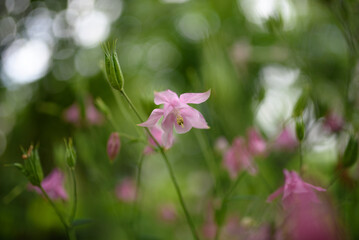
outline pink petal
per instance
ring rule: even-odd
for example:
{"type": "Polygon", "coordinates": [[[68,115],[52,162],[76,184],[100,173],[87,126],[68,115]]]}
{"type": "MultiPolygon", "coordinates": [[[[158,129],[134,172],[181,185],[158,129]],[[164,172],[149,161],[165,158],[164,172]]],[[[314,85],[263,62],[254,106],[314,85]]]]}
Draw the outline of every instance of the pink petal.
{"type": "Polygon", "coordinates": [[[282,186],[269,196],[266,201],[269,202],[271,202],[276,198],[283,193],[284,189],[284,187],[282,186]]]}
{"type": "Polygon", "coordinates": [[[167,148],[171,147],[173,143],[174,138],[173,137],[173,123],[174,125],[176,120],[174,114],[170,114],[163,122],[162,120],[162,128],[164,132],[162,136],[162,139],[164,147],[167,148]]]}
{"type": "Polygon", "coordinates": [[[308,183],[304,183],[305,185],[306,186],[314,189],[318,191],[326,191],[326,189],[312,185],[308,183]]]}
{"type": "Polygon", "coordinates": [[[198,104],[204,102],[209,98],[211,91],[211,90],[206,91],[208,92],[200,93],[185,93],[181,95],[180,96],[180,101],[183,103],[187,103],[198,104]]]}
{"type": "Polygon", "coordinates": [[[181,110],[181,115],[189,121],[192,126],[192,127],[202,129],[208,129],[209,127],[206,121],[201,113],[195,109],[191,107],[188,107],[181,110]]]}
{"type": "Polygon", "coordinates": [[[150,115],[147,121],[144,122],[140,124],[138,124],[138,126],[147,127],[153,127],[159,120],[163,115],[163,109],[154,109],[150,115]]]}
{"type": "Polygon", "coordinates": [[[166,91],[159,92],[155,92],[154,95],[155,95],[154,100],[155,104],[158,105],[166,103],[169,103],[173,101],[174,100],[178,100],[178,97],[176,93],[170,90],[166,90],[166,91]]]}
{"type": "Polygon", "coordinates": [[[192,127],[192,123],[190,119],[188,117],[184,116],[183,117],[183,124],[182,126],[177,124],[177,122],[174,123],[175,129],[177,133],[182,134],[188,132],[192,127]]]}

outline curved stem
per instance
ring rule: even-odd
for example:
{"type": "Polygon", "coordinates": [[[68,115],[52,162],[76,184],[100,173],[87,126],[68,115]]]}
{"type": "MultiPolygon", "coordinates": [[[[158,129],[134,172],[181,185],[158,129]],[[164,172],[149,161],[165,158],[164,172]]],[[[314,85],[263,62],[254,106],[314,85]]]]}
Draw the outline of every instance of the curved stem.
{"type": "MultiPolygon", "coordinates": [[[[194,239],[198,240],[199,238],[196,232],[195,226],[185,205],[185,203],[183,199],[182,194],[174,174],[174,172],[165,152],[163,148],[158,142],[147,127],[145,129],[149,135],[154,141],[159,149],[162,156],[165,161],[166,166],[170,175],[172,182],[174,186],[180,202],[182,208],[185,214],[186,219],[188,224],[189,225],[194,239]]],[[[120,90],[121,94],[123,95],[130,106],[130,107],[134,112],[138,118],[141,122],[144,122],[142,118],[139,114],[136,108],[133,104],[129,97],[127,95],[124,90],[120,90]]]]}
{"type": "Polygon", "coordinates": [[[70,238],[69,233],[69,229],[70,229],[68,225],[58,209],[54,203],[48,195],[41,185],[39,187],[41,190],[43,194],[54,210],[64,227],[68,238],[70,238]]]}
{"type": "Polygon", "coordinates": [[[71,213],[69,220],[69,222],[72,226],[72,223],[76,215],[77,205],[77,187],[75,173],[74,167],[70,169],[71,175],[73,186],[73,194],[74,200],[71,213]]]}
{"type": "MultiPolygon", "coordinates": [[[[136,195],[136,200],[134,205],[134,209],[133,224],[135,223],[135,220],[139,218],[139,198],[139,191],[141,183],[141,174],[144,157],[144,155],[145,154],[141,153],[139,159],[137,167],[137,171],[136,188],[136,192],[135,197],[136,195]]],[[[136,226],[132,228],[134,228],[134,233],[135,232],[139,232],[139,230],[137,229],[135,229],[136,226]],[[138,231],[135,231],[136,230],[138,231]]],[[[137,223],[136,225],[138,225],[137,223]]]]}
{"type": "Polygon", "coordinates": [[[302,171],[303,159],[302,144],[301,140],[299,143],[299,168],[300,176],[302,176],[302,172],[304,171],[302,171]]]}

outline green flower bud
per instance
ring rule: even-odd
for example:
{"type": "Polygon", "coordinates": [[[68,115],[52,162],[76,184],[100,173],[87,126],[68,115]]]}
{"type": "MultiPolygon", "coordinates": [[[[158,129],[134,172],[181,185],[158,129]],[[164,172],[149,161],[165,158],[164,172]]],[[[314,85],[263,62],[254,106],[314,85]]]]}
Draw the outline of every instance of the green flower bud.
{"type": "Polygon", "coordinates": [[[302,119],[298,120],[296,122],[296,134],[297,138],[300,142],[304,139],[305,131],[305,125],[302,119]]]}
{"type": "Polygon", "coordinates": [[[41,183],[43,179],[43,173],[39,156],[37,149],[37,147],[34,148],[31,144],[27,152],[23,150],[23,154],[22,157],[24,160],[24,165],[20,166],[20,165],[17,166],[28,179],[31,183],[32,185],[36,186],[40,186],[41,183]]]}
{"type": "Polygon", "coordinates": [[[110,109],[109,108],[102,99],[98,97],[95,101],[95,105],[100,112],[101,112],[107,117],[111,115],[110,109]]]}
{"type": "Polygon", "coordinates": [[[76,164],[77,155],[75,150],[73,146],[73,142],[71,138],[70,137],[68,141],[64,140],[65,141],[66,151],[66,159],[67,163],[70,168],[74,168],[76,164]]]}
{"type": "Polygon", "coordinates": [[[351,167],[356,161],[358,157],[358,139],[354,136],[352,135],[349,140],[344,153],[342,162],[342,166],[345,168],[351,167]]]}
{"type": "Polygon", "coordinates": [[[116,51],[116,43],[114,42],[112,46],[104,44],[102,45],[105,56],[105,70],[107,79],[111,87],[117,90],[122,91],[124,86],[124,80],[123,76],[116,51]]]}
{"type": "Polygon", "coordinates": [[[308,92],[305,90],[303,90],[303,92],[301,96],[298,99],[293,109],[292,117],[297,117],[302,116],[304,109],[305,109],[308,102],[308,92]]]}

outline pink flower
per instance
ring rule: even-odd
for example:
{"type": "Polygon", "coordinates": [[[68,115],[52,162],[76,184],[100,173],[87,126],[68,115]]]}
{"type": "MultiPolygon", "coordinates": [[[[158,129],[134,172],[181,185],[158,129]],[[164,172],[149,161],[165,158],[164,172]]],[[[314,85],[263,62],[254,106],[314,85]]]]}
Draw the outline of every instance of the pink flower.
{"type": "MultiPolygon", "coordinates": [[[[64,175],[59,169],[55,168],[42,182],[41,185],[50,198],[55,200],[58,199],[68,200],[68,196],[66,191],[64,188],[64,175]]],[[[29,190],[33,190],[40,194],[42,194],[42,193],[39,187],[29,184],[28,188],[29,190]]]]}
{"type": "Polygon", "coordinates": [[[289,128],[290,127],[285,127],[282,131],[277,138],[275,142],[275,148],[282,150],[293,151],[298,145],[298,140],[297,140],[295,135],[294,134],[289,128]]]}
{"type": "Polygon", "coordinates": [[[93,101],[91,97],[88,97],[86,101],[86,118],[87,122],[91,125],[100,125],[103,123],[104,119],[102,115],[96,108],[93,103],[93,101]]]}
{"type": "Polygon", "coordinates": [[[70,106],[70,107],[65,110],[63,115],[65,120],[66,121],[75,125],[80,125],[81,121],[80,109],[77,103],[75,103],[70,106]]]}
{"type": "Polygon", "coordinates": [[[176,221],[177,217],[177,212],[175,207],[171,204],[165,204],[161,206],[160,205],[159,211],[159,215],[161,219],[162,220],[166,222],[172,222],[176,221]]]}
{"type": "Polygon", "coordinates": [[[325,116],[324,125],[324,127],[332,132],[336,133],[337,132],[341,131],[344,125],[344,120],[340,115],[335,113],[336,112],[331,112],[325,116]]]}
{"type": "Polygon", "coordinates": [[[113,161],[117,156],[119,152],[121,146],[120,137],[119,139],[119,134],[116,132],[115,132],[110,135],[110,136],[107,143],[107,153],[111,161],[113,161]]]}
{"type": "MultiPolygon", "coordinates": [[[[164,132],[161,128],[156,125],[154,126],[149,128],[149,129],[151,133],[160,145],[160,146],[164,146],[163,145],[162,137],[164,132]]],[[[152,138],[153,137],[148,136],[148,139],[149,145],[146,146],[144,150],[144,154],[148,155],[152,153],[157,146],[155,142],[152,138]]],[[[173,145],[174,139],[174,138],[172,135],[170,139],[168,139],[169,142],[166,148],[168,149],[169,148],[173,145]]]]}
{"type": "Polygon", "coordinates": [[[210,94],[210,90],[206,92],[202,93],[185,93],[179,96],[170,90],[159,92],[155,92],[155,96],[154,101],[156,105],[164,104],[163,109],[154,109],[146,122],[139,124],[139,126],[146,127],[151,127],[155,126],[162,116],[163,118],[162,124],[161,126],[164,131],[162,139],[165,147],[167,148],[171,145],[171,141],[173,134],[173,126],[178,134],[185,133],[189,131],[192,127],[202,129],[209,129],[207,123],[201,113],[195,109],[189,106],[190,103],[194,104],[198,104],[204,102],[209,98],[210,94]]]}
{"type": "Polygon", "coordinates": [[[116,195],[118,199],[124,202],[131,203],[129,202],[134,202],[136,199],[136,187],[135,183],[132,179],[128,178],[126,178],[120,182],[116,187],[115,192],[116,190],[116,195]]]}
{"type": "Polygon", "coordinates": [[[224,156],[224,163],[223,161],[224,166],[228,171],[231,178],[233,179],[237,177],[239,171],[242,170],[247,170],[251,175],[255,175],[257,173],[257,169],[253,162],[253,160],[249,152],[245,143],[244,139],[240,137],[239,137],[235,139],[234,140],[232,144],[232,145],[227,151],[224,156]]]}
{"type": "Polygon", "coordinates": [[[226,138],[222,136],[222,137],[217,138],[217,140],[215,142],[215,146],[214,146],[216,151],[220,153],[224,153],[228,148],[229,146],[228,142],[226,138]]]}
{"type": "Polygon", "coordinates": [[[282,202],[284,209],[295,208],[299,203],[301,204],[313,202],[319,202],[315,192],[312,190],[314,189],[318,191],[325,191],[327,190],[320,187],[317,187],[303,181],[298,174],[294,171],[289,171],[285,169],[284,171],[285,179],[285,184],[273,193],[267,198],[267,202],[270,202],[283,193],[282,202]]]}
{"type": "Polygon", "coordinates": [[[259,133],[253,128],[251,128],[247,131],[248,141],[248,145],[249,151],[252,155],[256,156],[257,155],[261,155],[265,154],[266,150],[266,143],[259,133]]]}

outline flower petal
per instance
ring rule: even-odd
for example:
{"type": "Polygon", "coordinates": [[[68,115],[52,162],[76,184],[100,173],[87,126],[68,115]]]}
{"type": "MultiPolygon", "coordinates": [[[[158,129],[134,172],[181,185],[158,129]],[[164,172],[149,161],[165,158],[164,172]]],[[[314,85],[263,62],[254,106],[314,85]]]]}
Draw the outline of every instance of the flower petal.
{"type": "Polygon", "coordinates": [[[208,92],[200,93],[185,93],[180,95],[180,102],[184,103],[188,103],[197,104],[204,102],[209,98],[211,91],[211,90],[206,91],[208,92]]]}
{"type": "Polygon", "coordinates": [[[161,125],[164,132],[162,136],[162,139],[164,147],[167,148],[171,147],[173,143],[173,125],[175,122],[176,121],[175,116],[174,114],[169,114],[166,119],[162,121],[162,125],[161,125]]]}
{"type": "Polygon", "coordinates": [[[163,109],[154,109],[150,115],[147,121],[144,122],[140,124],[138,124],[138,126],[147,127],[152,127],[156,125],[156,124],[163,115],[163,109]]]}
{"type": "Polygon", "coordinates": [[[178,100],[178,97],[176,93],[168,89],[168,90],[160,92],[155,92],[154,95],[154,102],[157,106],[158,105],[166,103],[169,103],[174,100],[178,100]]]}
{"type": "Polygon", "coordinates": [[[202,129],[208,129],[209,127],[206,121],[201,113],[197,110],[191,107],[188,107],[180,110],[182,111],[180,112],[183,118],[185,118],[189,121],[190,121],[192,127],[202,129]]]}
{"type": "Polygon", "coordinates": [[[269,196],[268,197],[266,201],[269,202],[271,202],[276,198],[283,193],[284,189],[284,187],[282,186],[269,196]]]}
{"type": "Polygon", "coordinates": [[[182,134],[187,132],[192,128],[192,124],[190,119],[188,117],[184,116],[183,117],[183,122],[182,126],[177,124],[177,122],[175,122],[174,127],[175,125],[175,129],[177,133],[182,134]]]}
{"type": "Polygon", "coordinates": [[[319,187],[313,185],[308,183],[304,183],[305,186],[310,187],[318,191],[326,191],[326,189],[319,187]]]}

